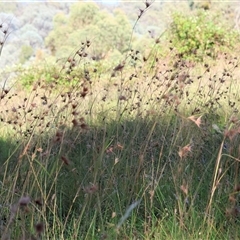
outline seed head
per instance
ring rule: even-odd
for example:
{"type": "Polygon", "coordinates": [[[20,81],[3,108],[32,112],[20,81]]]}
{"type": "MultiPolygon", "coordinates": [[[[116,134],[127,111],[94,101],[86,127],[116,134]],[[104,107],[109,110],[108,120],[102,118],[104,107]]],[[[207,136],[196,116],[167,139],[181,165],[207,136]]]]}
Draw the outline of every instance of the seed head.
{"type": "Polygon", "coordinates": [[[19,200],[19,205],[23,207],[27,206],[30,202],[31,200],[29,196],[24,196],[26,197],[21,197],[19,200]]]}
{"type": "Polygon", "coordinates": [[[44,230],[44,225],[41,221],[39,224],[38,222],[35,226],[35,230],[38,235],[42,234],[44,230]]]}

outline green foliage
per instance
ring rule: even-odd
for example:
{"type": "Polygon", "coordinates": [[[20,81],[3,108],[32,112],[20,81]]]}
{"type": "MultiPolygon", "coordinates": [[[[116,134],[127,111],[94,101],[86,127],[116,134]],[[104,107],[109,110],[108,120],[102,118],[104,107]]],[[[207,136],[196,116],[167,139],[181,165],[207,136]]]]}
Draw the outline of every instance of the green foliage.
{"type": "Polygon", "coordinates": [[[205,55],[215,58],[219,52],[231,49],[237,42],[238,34],[232,30],[230,30],[223,24],[219,22],[219,16],[212,14],[203,10],[199,10],[196,14],[189,16],[177,13],[173,14],[173,21],[171,25],[170,33],[170,37],[179,54],[183,57],[187,59],[199,60],[202,61],[205,55]]]}
{"type": "MultiPolygon", "coordinates": [[[[32,89],[32,86],[38,81],[39,81],[45,84],[57,83],[55,90],[59,90],[56,88],[58,87],[66,86],[67,87],[76,85],[79,81],[81,79],[85,77],[84,73],[87,69],[85,65],[82,65],[77,67],[73,70],[71,72],[67,72],[70,70],[63,69],[63,65],[59,64],[60,65],[52,64],[49,64],[45,65],[30,65],[32,66],[22,68],[20,67],[17,69],[18,73],[18,77],[17,77],[19,85],[27,89],[32,89]]],[[[98,64],[96,64],[96,67],[97,65],[99,71],[104,71],[105,68],[106,70],[106,66],[98,64]]],[[[93,69],[95,69],[95,65],[90,65],[89,70],[91,71],[91,75],[93,75],[93,69]]]]}
{"type": "Polygon", "coordinates": [[[56,66],[49,64],[48,66],[40,65],[41,66],[36,65],[32,65],[24,68],[20,67],[16,70],[18,73],[18,83],[22,86],[28,89],[30,89],[33,85],[35,82],[40,81],[47,83],[50,83],[57,80],[55,79],[58,78],[59,74],[59,70],[56,66]]]}
{"type": "Polygon", "coordinates": [[[120,10],[115,10],[114,15],[104,10],[100,10],[96,4],[92,3],[74,3],[70,9],[69,15],[59,14],[54,18],[54,28],[46,39],[46,44],[50,49],[52,53],[56,55],[57,58],[62,58],[66,52],[62,50],[67,48],[70,53],[84,41],[90,40],[91,44],[91,56],[97,59],[107,58],[110,53],[116,50],[123,54],[126,51],[129,45],[131,34],[131,26],[125,14],[120,10]]]}
{"type": "Polygon", "coordinates": [[[93,23],[94,21],[94,19],[99,12],[100,10],[96,3],[88,3],[84,4],[80,3],[74,3],[70,8],[70,10],[69,23],[73,30],[77,30],[85,27],[93,23]]]}
{"type": "Polygon", "coordinates": [[[33,52],[33,48],[31,46],[27,45],[23,45],[21,49],[20,59],[20,63],[24,64],[22,63],[24,63],[32,56],[33,52]]]}

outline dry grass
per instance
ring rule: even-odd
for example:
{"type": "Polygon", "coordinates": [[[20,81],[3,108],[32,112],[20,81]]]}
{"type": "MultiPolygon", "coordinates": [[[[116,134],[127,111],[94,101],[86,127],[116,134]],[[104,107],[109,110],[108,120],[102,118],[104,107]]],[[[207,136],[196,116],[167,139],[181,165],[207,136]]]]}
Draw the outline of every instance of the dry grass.
{"type": "MultiPolygon", "coordinates": [[[[147,63],[139,61],[139,67],[113,70],[107,81],[92,77],[97,70],[86,69],[87,75],[67,87],[61,87],[57,81],[46,84],[40,75],[30,91],[2,90],[1,105],[2,133],[11,128],[10,138],[15,149],[13,153],[5,153],[2,163],[1,176],[2,187],[1,198],[3,202],[2,215],[6,216],[6,222],[3,226],[3,239],[19,237],[37,239],[44,235],[44,239],[97,238],[99,232],[108,239],[112,236],[120,238],[130,234],[133,238],[143,234],[148,238],[166,230],[161,221],[167,217],[170,227],[173,220],[179,222],[179,228],[186,232],[185,236],[194,236],[192,231],[196,228],[200,231],[205,228],[204,219],[208,223],[214,235],[216,224],[223,228],[228,228],[225,222],[236,220],[238,216],[238,194],[239,176],[238,172],[239,152],[237,145],[239,137],[239,116],[237,110],[239,106],[239,99],[236,82],[238,76],[234,71],[234,67],[228,71],[224,71],[214,78],[211,68],[189,67],[188,63],[175,59],[180,66],[174,67],[172,62],[157,64],[149,68],[147,63]],[[132,211],[136,212],[130,222],[124,216],[124,209],[129,205],[131,211],[125,213],[128,218],[132,211]],[[196,211],[204,223],[196,226],[196,211]],[[73,226],[73,230],[68,229],[68,222],[73,226]],[[134,201],[138,201],[137,205],[131,208],[134,201]],[[129,73],[131,68],[135,75],[129,73]],[[212,128],[213,123],[218,130],[212,128]],[[119,219],[122,214],[124,221],[119,219]]],[[[71,73],[63,71],[60,76],[70,82],[75,80],[74,69],[71,73]]],[[[238,59],[233,58],[230,66],[237,64],[238,59]]],[[[220,236],[224,236],[224,230],[219,231],[220,236]]],[[[167,238],[174,233],[165,233],[167,238]]],[[[174,54],[172,49],[169,54],[174,54]]]]}
{"type": "Polygon", "coordinates": [[[91,60],[88,55],[88,49],[92,43],[85,41],[79,49],[62,64],[58,62],[51,76],[52,81],[46,81],[44,74],[36,72],[36,76],[30,90],[19,86],[9,89],[3,88],[1,94],[0,128],[1,143],[0,193],[1,239],[8,239],[201,239],[239,239],[239,162],[240,158],[239,139],[240,129],[239,110],[238,57],[223,54],[218,60],[195,64],[183,60],[177,55],[173,46],[169,43],[170,48],[166,57],[156,56],[153,50],[147,58],[137,51],[130,51],[123,62],[103,74],[91,60]]]}

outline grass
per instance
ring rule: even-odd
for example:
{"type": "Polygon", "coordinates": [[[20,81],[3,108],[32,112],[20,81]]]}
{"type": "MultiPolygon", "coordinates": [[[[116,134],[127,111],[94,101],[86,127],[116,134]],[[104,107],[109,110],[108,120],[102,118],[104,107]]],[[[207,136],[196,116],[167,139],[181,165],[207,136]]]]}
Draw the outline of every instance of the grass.
{"type": "Polygon", "coordinates": [[[17,85],[11,89],[2,89],[1,97],[0,152],[1,156],[0,181],[1,185],[0,192],[1,239],[176,239],[238,239],[240,235],[239,228],[239,193],[240,189],[239,168],[239,140],[240,126],[238,109],[240,100],[237,67],[239,58],[225,54],[223,59],[191,66],[175,53],[174,47],[170,49],[167,58],[155,59],[154,55],[143,61],[137,52],[131,52],[130,56],[134,54],[135,64],[128,58],[109,72],[98,74],[98,70],[89,65],[87,51],[89,42],[82,43],[82,48],[66,61],[64,68],[57,65],[50,77],[46,80],[43,70],[34,73],[35,77],[27,90],[17,85]],[[220,64],[225,67],[216,68],[220,64]]]}
{"type": "MultiPolygon", "coordinates": [[[[234,71],[229,76],[225,73],[225,82],[217,81],[213,83],[214,87],[202,85],[210,75],[203,67],[201,79],[194,75],[194,70],[184,65],[180,68],[175,70],[176,78],[172,79],[171,62],[166,69],[156,80],[156,73],[151,70],[138,70],[135,79],[129,80],[128,71],[115,71],[116,77],[101,83],[96,79],[85,79],[68,88],[58,87],[57,82],[47,85],[40,78],[31,91],[5,92],[1,101],[5,106],[1,112],[2,120],[1,139],[2,143],[1,192],[1,213],[3,217],[2,238],[49,239],[156,239],[163,237],[167,239],[226,239],[239,236],[238,223],[239,209],[238,205],[239,177],[238,171],[239,153],[238,147],[239,137],[238,102],[229,106],[229,99],[239,99],[234,71]],[[181,76],[185,71],[189,72],[187,76],[181,76]]],[[[69,78],[71,75],[63,73],[63,77],[69,78]]]]}

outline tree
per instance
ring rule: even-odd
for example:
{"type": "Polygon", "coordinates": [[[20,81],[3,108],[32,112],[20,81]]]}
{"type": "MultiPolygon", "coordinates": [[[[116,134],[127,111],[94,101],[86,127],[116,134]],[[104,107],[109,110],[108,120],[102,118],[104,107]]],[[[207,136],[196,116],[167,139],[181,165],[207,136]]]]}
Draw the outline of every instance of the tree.
{"type": "Polygon", "coordinates": [[[33,53],[33,48],[31,46],[27,45],[23,45],[21,48],[20,59],[20,63],[22,63],[22,64],[26,62],[31,57],[33,53]]]}
{"type": "Polygon", "coordinates": [[[95,17],[99,12],[100,10],[96,3],[83,3],[79,2],[81,3],[76,3],[71,6],[70,9],[69,23],[73,30],[77,30],[85,27],[88,25],[92,24],[95,17]]]}
{"type": "Polygon", "coordinates": [[[64,13],[59,14],[54,17],[53,29],[46,39],[46,44],[53,54],[56,54],[56,58],[62,58],[67,49],[69,49],[69,53],[81,45],[81,43],[87,40],[91,42],[90,55],[97,59],[101,59],[106,57],[113,51],[123,53],[127,50],[130,42],[131,32],[132,29],[127,17],[122,11],[118,9],[112,14],[105,10],[101,10],[95,3],[83,3],[79,2],[72,5],[70,9],[69,15],[63,14],[64,13]]]}

